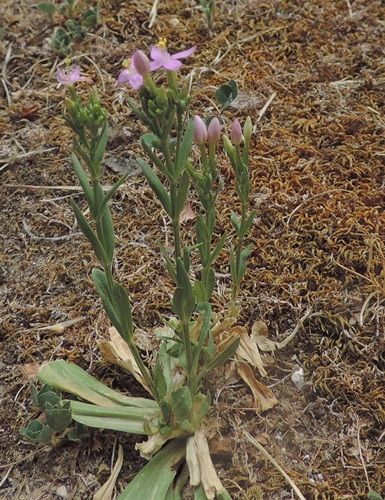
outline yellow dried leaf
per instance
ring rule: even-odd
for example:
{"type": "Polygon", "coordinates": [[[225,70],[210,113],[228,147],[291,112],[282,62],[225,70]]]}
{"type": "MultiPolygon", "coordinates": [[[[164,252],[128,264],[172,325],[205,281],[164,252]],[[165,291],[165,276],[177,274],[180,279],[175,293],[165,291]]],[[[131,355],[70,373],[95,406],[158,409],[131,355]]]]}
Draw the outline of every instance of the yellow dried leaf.
{"type": "Polygon", "coordinates": [[[252,391],[254,398],[254,408],[257,413],[268,410],[274,406],[278,403],[278,401],[272,391],[256,379],[254,373],[252,369],[247,363],[240,361],[238,364],[238,372],[241,377],[250,388],[252,391]]]}

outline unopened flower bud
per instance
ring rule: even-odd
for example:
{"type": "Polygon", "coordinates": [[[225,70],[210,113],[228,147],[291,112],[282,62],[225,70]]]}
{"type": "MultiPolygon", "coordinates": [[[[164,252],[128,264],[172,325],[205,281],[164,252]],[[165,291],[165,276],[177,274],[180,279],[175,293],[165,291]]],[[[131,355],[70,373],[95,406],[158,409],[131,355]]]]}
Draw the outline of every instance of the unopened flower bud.
{"type": "Polygon", "coordinates": [[[150,63],[148,58],[144,52],[140,50],[138,50],[133,54],[132,61],[134,66],[138,74],[140,74],[143,78],[150,74],[150,63]]]}
{"type": "Polygon", "coordinates": [[[162,85],[159,90],[158,94],[156,98],[156,102],[159,108],[163,109],[167,109],[168,105],[168,99],[167,92],[164,86],[162,85]]]}
{"type": "Polygon", "coordinates": [[[244,140],[245,138],[245,143],[248,144],[250,140],[252,133],[252,122],[250,116],[248,116],[245,123],[243,130],[244,140]]]}
{"type": "Polygon", "coordinates": [[[214,117],[210,122],[209,127],[208,125],[207,137],[210,143],[216,143],[220,140],[221,134],[221,126],[219,121],[217,117],[214,117]]]}
{"type": "Polygon", "coordinates": [[[194,118],[194,140],[197,145],[201,145],[205,143],[207,140],[207,131],[206,126],[203,120],[197,115],[195,115],[194,118]]]}
{"type": "Polygon", "coordinates": [[[242,130],[239,122],[236,118],[233,122],[231,129],[231,142],[235,145],[240,145],[243,140],[242,130]]]}

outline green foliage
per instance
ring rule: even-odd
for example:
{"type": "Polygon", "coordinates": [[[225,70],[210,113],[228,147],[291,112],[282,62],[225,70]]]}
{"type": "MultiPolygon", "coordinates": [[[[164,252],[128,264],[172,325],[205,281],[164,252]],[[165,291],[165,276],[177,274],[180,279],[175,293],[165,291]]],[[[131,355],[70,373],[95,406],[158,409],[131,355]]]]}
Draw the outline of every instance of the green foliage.
{"type": "Polygon", "coordinates": [[[46,2],[42,2],[36,5],[39,10],[49,17],[51,22],[55,24],[55,15],[59,15],[64,16],[66,29],[60,27],[55,30],[51,45],[58,51],[66,55],[71,53],[71,43],[77,40],[83,40],[87,34],[87,30],[93,29],[99,22],[99,11],[98,7],[90,8],[83,12],[86,5],[75,0],[66,0],[58,9],[53,3],[46,2]]]}
{"type": "Polygon", "coordinates": [[[50,18],[50,19],[53,23],[54,17],[55,12],[56,14],[56,9],[55,4],[42,2],[36,5],[37,8],[50,18]]]}
{"type": "Polygon", "coordinates": [[[215,0],[210,0],[208,3],[207,0],[199,0],[200,3],[202,7],[203,13],[205,14],[208,25],[211,28],[215,19],[215,0]]]}
{"type": "Polygon", "coordinates": [[[381,496],[377,493],[373,491],[370,491],[368,494],[368,499],[371,500],[383,500],[383,497],[381,496]]]}
{"type": "Polygon", "coordinates": [[[81,439],[90,435],[81,424],[76,422],[74,427],[70,428],[72,422],[71,401],[62,401],[62,394],[54,391],[51,385],[45,383],[39,392],[34,384],[30,385],[33,404],[41,409],[45,414],[45,424],[40,420],[32,420],[29,424],[27,428],[23,427],[20,430],[21,435],[25,437],[30,441],[34,443],[49,443],[54,444],[63,440],[79,441],[81,439]]]}
{"type": "MultiPolygon", "coordinates": [[[[127,361],[129,368],[155,399],[130,398],[110,389],[76,366],[63,362],[52,362],[42,366],[37,377],[46,384],[39,392],[33,389],[33,400],[46,414],[46,425],[32,421],[22,434],[35,441],[52,440],[59,432],[71,439],[84,432],[83,425],[146,435],[149,441],[137,445],[142,455],[150,460],[119,498],[179,499],[189,474],[185,461],[188,449],[187,465],[195,452],[208,454],[203,463],[210,463],[209,451],[203,430],[211,402],[210,394],[204,394],[202,379],[233,356],[239,345],[239,336],[218,346],[211,330],[217,321],[210,304],[216,281],[214,265],[226,242],[227,234],[216,235],[216,201],[222,186],[217,166],[216,145],[221,131],[214,130],[207,154],[206,145],[200,143],[201,163],[194,169],[191,158],[195,122],[190,119],[188,107],[191,99],[184,88],[178,88],[176,72],[167,71],[168,88],[156,86],[150,75],[144,75],[144,84],[139,91],[141,110],[129,101],[132,110],[150,132],[141,136],[141,143],[148,161],[139,157],[138,162],[150,186],[159,200],[171,223],[173,235],[173,251],[159,241],[159,248],[175,286],[171,302],[176,318],[169,318],[167,334],[157,335],[161,345],[151,374],[135,344],[134,329],[130,299],[126,289],[114,279],[113,268],[115,237],[109,203],[126,178],[120,178],[106,194],[100,182],[101,166],[108,140],[107,114],[101,104],[95,87],[91,92],[89,101],[84,107],[73,86],[68,86],[72,99],[66,99],[65,120],[75,133],[72,161],[91,214],[86,218],[82,209],[71,199],[78,226],[91,244],[101,268],[93,269],[92,276],[105,310],[132,355],[127,361]],[[198,194],[200,210],[196,218],[196,242],[186,242],[181,231],[181,220],[192,185],[198,194]],[[67,392],[78,397],[83,401],[64,401],[53,389],[67,392]],[[79,427],[66,431],[73,419],[79,427]],[[194,269],[196,259],[199,267],[194,269]]],[[[235,172],[237,193],[241,203],[241,215],[230,212],[238,243],[236,248],[230,248],[230,268],[233,281],[233,299],[244,274],[252,246],[244,246],[243,241],[252,224],[256,212],[247,215],[250,180],[247,166],[251,126],[249,122],[243,150],[224,136],[225,148],[235,172]]],[[[67,0],[60,9],[61,15],[67,15],[66,30],[59,28],[57,42],[61,50],[69,50],[74,38],[84,38],[85,28],[97,21],[97,11],[87,10],[81,22],[75,15],[79,6],[75,0],[67,0]]],[[[195,490],[196,498],[206,500],[212,487],[217,491],[217,498],[229,499],[227,492],[211,477],[216,486],[206,484],[202,474],[202,480],[195,490]]],[[[218,101],[225,109],[237,95],[237,84],[232,80],[216,91],[218,101]]],[[[210,13],[212,23],[215,3],[201,3],[210,13]]]]}
{"type": "Polygon", "coordinates": [[[222,110],[229,106],[233,100],[237,97],[238,93],[237,84],[234,80],[230,80],[227,84],[224,84],[216,90],[215,96],[218,103],[222,105],[222,110]]]}

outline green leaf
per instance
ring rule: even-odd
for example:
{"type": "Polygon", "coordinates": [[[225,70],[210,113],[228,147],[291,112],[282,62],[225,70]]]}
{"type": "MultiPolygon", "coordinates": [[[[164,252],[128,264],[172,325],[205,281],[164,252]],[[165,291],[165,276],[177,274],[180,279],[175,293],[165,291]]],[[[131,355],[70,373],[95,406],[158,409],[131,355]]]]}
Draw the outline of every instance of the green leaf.
{"type": "Polygon", "coordinates": [[[167,214],[171,217],[171,203],[170,196],[153,170],[144,159],[137,158],[137,161],[141,168],[150,186],[153,190],[160,201],[167,214]]]}
{"type": "Polygon", "coordinates": [[[197,345],[194,351],[194,355],[192,365],[192,374],[195,374],[198,366],[199,357],[201,353],[203,347],[210,330],[212,311],[210,304],[207,302],[197,304],[196,311],[202,314],[203,320],[200,337],[197,345]]]}
{"type": "Polygon", "coordinates": [[[38,443],[51,443],[52,431],[48,425],[43,426],[43,424],[38,420],[32,420],[29,424],[28,428],[22,427],[20,430],[20,434],[28,439],[33,442],[38,443]]]}
{"type": "Polygon", "coordinates": [[[95,219],[96,214],[96,210],[94,206],[94,197],[92,189],[88,179],[79,161],[73,152],[71,156],[74,169],[82,188],[92,215],[95,219]]]}
{"type": "Polygon", "coordinates": [[[112,295],[113,303],[116,314],[118,318],[121,330],[119,332],[124,340],[128,344],[133,335],[133,328],[131,308],[130,301],[127,293],[123,286],[116,282],[114,282],[113,286],[112,295]]]}
{"type": "Polygon", "coordinates": [[[190,120],[186,128],[183,140],[179,149],[178,157],[176,158],[175,173],[176,180],[181,174],[185,167],[190,154],[191,149],[193,140],[194,132],[194,120],[190,120]]]}
{"type": "Polygon", "coordinates": [[[63,430],[70,425],[72,420],[70,406],[70,401],[67,401],[61,408],[55,407],[50,403],[46,403],[45,412],[46,417],[46,421],[50,428],[55,431],[59,431],[63,430]]]}
{"type": "Polygon", "coordinates": [[[381,496],[377,493],[374,491],[370,491],[368,494],[368,499],[371,500],[383,500],[382,496],[381,496]]]}
{"type": "Polygon", "coordinates": [[[167,424],[169,421],[171,416],[172,410],[171,406],[168,402],[163,399],[160,403],[160,406],[162,414],[163,421],[167,424]]]}
{"type": "Polygon", "coordinates": [[[235,229],[238,236],[239,236],[240,228],[240,223],[236,214],[231,209],[231,215],[230,219],[235,229]]]}
{"type": "Polygon", "coordinates": [[[232,246],[230,249],[230,273],[233,281],[235,285],[238,285],[239,281],[238,279],[238,275],[236,267],[236,263],[234,249],[232,246]]]}
{"type": "Polygon", "coordinates": [[[210,362],[201,370],[196,378],[195,383],[196,384],[213,369],[218,366],[224,364],[230,357],[234,355],[239,345],[240,337],[236,337],[234,341],[229,345],[217,356],[210,362]]]}
{"type": "Polygon", "coordinates": [[[112,262],[114,256],[115,246],[115,240],[114,227],[112,218],[111,213],[108,206],[106,206],[103,214],[101,222],[102,230],[102,234],[98,235],[100,240],[101,240],[106,253],[107,261],[108,262],[103,264],[110,266],[112,262]]]}
{"type": "Polygon", "coordinates": [[[239,265],[238,274],[237,278],[239,283],[242,279],[245,273],[246,269],[246,263],[247,259],[250,254],[254,244],[250,244],[241,252],[239,265]]]}
{"type": "Polygon", "coordinates": [[[68,440],[76,442],[80,442],[81,439],[90,437],[90,434],[86,427],[82,424],[78,422],[74,422],[76,423],[76,428],[68,433],[66,436],[68,440]]]}
{"type": "Polygon", "coordinates": [[[207,292],[205,287],[202,282],[202,281],[196,279],[193,286],[194,290],[194,294],[198,303],[202,302],[206,302],[208,299],[207,292]]]}
{"type": "MultiPolygon", "coordinates": [[[[92,173],[94,169],[94,165],[89,155],[89,150],[81,145],[76,136],[73,137],[73,142],[75,150],[82,159],[87,166],[90,173],[92,173]]],[[[75,123],[70,120],[67,115],[64,115],[65,118],[67,122],[74,131],[76,134],[79,128],[80,127],[77,127],[75,123]]]]}
{"type": "Polygon", "coordinates": [[[200,392],[194,397],[193,406],[193,424],[196,429],[208,412],[211,405],[211,396],[209,392],[206,396],[200,392]]]}
{"type": "Polygon", "coordinates": [[[210,264],[213,264],[219,255],[219,254],[221,251],[222,250],[227,238],[227,232],[225,231],[221,238],[219,242],[211,254],[210,259],[210,264]]]}
{"type": "Polygon", "coordinates": [[[116,193],[121,185],[127,180],[128,176],[128,174],[126,174],[116,182],[112,188],[108,191],[104,197],[101,205],[99,209],[100,213],[104,210],[104,208],[116,193]]]}
{"type": "Polygon", "coordinates": [[[54,405],[58,404],[61,399],[61,397],[54,392],[52,391],[47,391],[49,392],[39,393],[38,395],[39,407],[44,410],[46,406],[46,404],[50,404],[54,405]]]}
{"type": "Polygon", "coordinates": [[[100,166],[104,156],[107,143],[108,139],[108,124],[107,119],[106,119],[103,126],[101,135],[97,144],[95,151],[93,151],[93,158],[94,168],[96,167],[97,168],[99,173],[100,173],[100,166]]]}
{"type": "MultiPolygon", "coordinates": [[[[135,434],[146,435],[144,427],[144,421],[149,418],[156,423],[160,415],[160,411],[158,406],[155,408],[148,408],[130,407],[126,406],[122,407],[110,407],[98,406],[77,401],[71,401],[72,418],[76,421],[88,426],[98,428],[102,428],[130,433],[135,434]]],[[[151,432],[153,433],[157,431],[158,427],[153,425],[151,432]]]]}
{"type": "Polygon", "coordinates": [[[54,4],[42,2],[36,5],[37,8],[52,19],[53,14],[55,14],[56,10],[56,8],[54,4]]]}
{"type": "Polygon", "coordinates": [[[94,268],[92,271],[93,280],[106,312],[113,325],[118,331],[120,333],[122,327],[121,327],[119,319],[114,307],[111,296],[111,290],[110,290],[106,275],[104,272],[98,269],[94,268]]]}
{"type": "Polygon", "coordinates": [[[166,396],[167,392],[167,384],[159,362],[159,360],[158,360],[155,367],[154,374],[154,382],[158,392],[159,398],[163,399],[166,396]]]}
{"type": "Polygon", "coordinates": [[[176,270],[172,261],[170,257],[169,256],[167,251],[159,239],[157,242],[161,252],[166,262],[166,266],[169,273],[175,284],[177,284],[177,279],[176,270]]]}
{"type": "Polygon", "coordinates": [[[190,417],[192,409],[192,400],[190,390],[186,385],[171,393],[171,402],[172,412],[180,423],[184,422],[184,421],[190,417]]]}
{"type": "Polygon", "coordinates": [[[183,439],[173,439],[144,466],[133,480],[118,498],[118,500],[130,500],[134,499],[151,500],[165,500],[170,486],[173,482],[178,470],[178,465],[185,456],[186,450],[186,441],[183,439]]]}
{"type": "Polygon", "coordinates": [[[95,27],[99,22],[99,10],[97,7],[89,9],[83,14],[83,20],[81,24],[85,27],[89,29],[95,27]]]}
{"type": "Polygon", "coordinates": [[[186,202],[190,185],[190,177],[187,171],[185,170],[182,175],[178,188],[177,193],[177,205],[175,209],[176,213],[174,215],[175,219],[179,218],[186,204],[186,202]]]}
{"type": "Polygon", "coordinates": [[[223,109],[230,105],[232,101],[236,98],[238,93],[237,89],[237,85],[234,80],[230,80],[228,83],[223,85],[216,90],[215,96],[218,103],[222,105],[223,109]]]}
{"type": "Polygon", "coordinates": [[[233,99],[234,99],[238,96],[238,92],[237,85],[236,81],[232,80],[231,79],[228,83],[228,84],[232,89],[233,99]]]}
{"type": "Polygon", "coordinates": [[[174,293],[173,300],[173,307],[175,312],[181,320],[189,321],[193,312],[195,307],[196,299],[194,295],[192,286],[187,273],[182,262],[180,258],[178,258],[176,263],[177,271],[177,288],[174,293]]]}
{"type": "Polygon", "coordinates": [[[247,233],[250,228],[252,224],[256,214],[256,210],[253,210],[247,219],[242,229],[242,237],[247,233]]]}
{"type": "Polygon", "coordinates": [[[80,229],[89,241],[90,242],[98,260],[102,263],[108,262],[108,260],[103,247],[97,236],[85,218],[82,212],[78,206],[71,197],[71,205],[74,211],[76,219],[80,229]]]}
{"type": "Polygon", "coordinates": [[[162,161],[152,149],[153,145],[151,148],[142,138],[147,135],[156,138],[156,136],[152,134],[145,134],[145,135],[141,137],[141,144],[143,148],[144,151],[149,158],[164,175],[166,176],[168,175],[168,171],[166,167],[162,161]]]}
{"type": "Polygon", "coordinates": [[[106,407],[114,407],[121,406],[153,409],[158,407],[157,403],[151,399],[129,397],[119,393],[111,389],[90,375],[77,365],[69,363],[63,360],[57,360],[45,364],[41,366],[37,375],[39,380],[44,383],[49,383],[54,389],[69,393],[96,405],[100,405],[106,407]]]}
{"type": "Polygon", "coordinates": [[[131,100],[131,99],[128,98],[127,101],[130,107],[134,112],[138,118],[142,121],[142,123],[151,129],[152,127],[152,122],[141,112],[139,108],[137,108],[131,100]]]}

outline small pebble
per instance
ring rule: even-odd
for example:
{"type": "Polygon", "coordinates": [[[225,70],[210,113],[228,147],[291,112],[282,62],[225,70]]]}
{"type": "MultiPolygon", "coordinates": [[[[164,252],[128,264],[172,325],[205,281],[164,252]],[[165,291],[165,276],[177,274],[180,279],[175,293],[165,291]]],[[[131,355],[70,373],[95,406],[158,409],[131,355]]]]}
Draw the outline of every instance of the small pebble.
{"type": "Polygon", "coordinates": [[[56,491],[56,495],[61,498],[67,498],[68,495],[66,487],[64,485],[59,487],[58,487],[56,491]]]}

